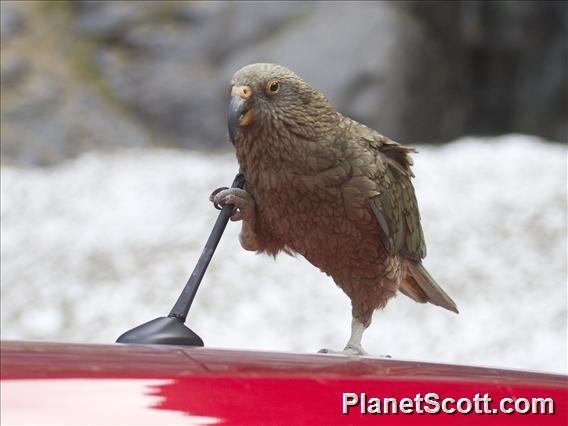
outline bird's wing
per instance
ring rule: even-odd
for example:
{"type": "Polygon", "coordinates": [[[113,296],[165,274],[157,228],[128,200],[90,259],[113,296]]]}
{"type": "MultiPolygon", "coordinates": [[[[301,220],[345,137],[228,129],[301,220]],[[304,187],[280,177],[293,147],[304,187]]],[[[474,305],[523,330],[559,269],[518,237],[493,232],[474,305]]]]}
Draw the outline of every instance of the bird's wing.
{"type": "Polygon", "coordinates": [[[409,154],[416,150],[401,145],[385,137],[370,129],[366,128],[362,135],[363,142],[375,155],[376,161],[380,163],[377,169],[377,175],[373,177],[379,189],[380,194],[375,196],[370,199],[371,208],[379,223],[381,241],[387,252],[391,255],[400,254],[409,259],[418,262],[426,256],[426,249],[417,202],[411,179],[414,175],[411,170],[412,160],[409,154]]]}
{"type": "Polygon", "coordinates": [[[360,142],[364,144],[364,148],[373,152],[377,163],[376,174],[373,178],[377,185],[379,194],[370,198],[370,206],[379,224],[379,233],[382,244],[389,255],[400,255],[407,259],[406,263],[408,274],[400,283],[400,290],[409,297],[421,303],[428,302],[440,306],[457,313],[458,309],[455,303],[445,292],[423,266],[421,261],[426,255],[426,249],[415,192],[411,180],[413,174],[411,170],[412,162],[410,154],[416,150],[401,145],[365,127],[361,127],[358,131],[360,135],[360,142]]]}

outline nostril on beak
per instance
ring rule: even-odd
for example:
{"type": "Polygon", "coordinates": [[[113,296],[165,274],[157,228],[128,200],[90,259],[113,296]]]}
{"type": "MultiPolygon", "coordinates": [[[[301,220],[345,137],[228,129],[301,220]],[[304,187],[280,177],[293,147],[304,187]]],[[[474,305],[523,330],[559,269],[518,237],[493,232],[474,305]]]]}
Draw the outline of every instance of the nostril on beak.
{"type": "Polygon", "coordinates": [[[242,99],[246,100],[249,99],[252,94],[252,89],[248,86],[234,86],[231,92],[231,96],[237,96],[237,95],[242,99]]]}

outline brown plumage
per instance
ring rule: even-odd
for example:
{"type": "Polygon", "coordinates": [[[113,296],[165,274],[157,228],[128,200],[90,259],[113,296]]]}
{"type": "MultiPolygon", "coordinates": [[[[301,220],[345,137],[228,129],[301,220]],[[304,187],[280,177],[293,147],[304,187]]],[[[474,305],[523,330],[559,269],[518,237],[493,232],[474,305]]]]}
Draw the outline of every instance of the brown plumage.
{"type": "Polygon", "coordinates": [[[240,239],[244,248],[276,255],[280,251],[300,254],[326,274],[348,295],[352,303],[353,325],[352,335],[345,352],[363,354],[360,341],[363,330],[370,324],[373,310],[383,308],[398,290],[420,303],[429,302],[457,312],[456,305],[436,283],[421,264],[426,252],[417,203],[411,180],[412,148],[404,147],[373,130],[336,112],[328,100],[287,68],[272,64],[253,64],[240,69],[233,77],[229,129],[241,170],[246,180],[245,190],[223,190],[213,197],[215,202],[235,204],[239,209],[233,219],[244,221],[240,239]]]}

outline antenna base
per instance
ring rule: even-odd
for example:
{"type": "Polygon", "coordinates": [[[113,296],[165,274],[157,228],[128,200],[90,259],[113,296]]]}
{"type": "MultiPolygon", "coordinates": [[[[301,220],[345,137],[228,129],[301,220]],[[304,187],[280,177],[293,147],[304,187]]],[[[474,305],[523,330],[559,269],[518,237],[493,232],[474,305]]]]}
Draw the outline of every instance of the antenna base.
{"type": "Polygon", "coordinates": [[[172,317],[160,317],[140,325],[124,333],[117,339],[116,343],[135,344],[160,344],[171,345],[194,346],[204,346],[203,340],[195,333],[183,324],[179,319],[172,317]]]}

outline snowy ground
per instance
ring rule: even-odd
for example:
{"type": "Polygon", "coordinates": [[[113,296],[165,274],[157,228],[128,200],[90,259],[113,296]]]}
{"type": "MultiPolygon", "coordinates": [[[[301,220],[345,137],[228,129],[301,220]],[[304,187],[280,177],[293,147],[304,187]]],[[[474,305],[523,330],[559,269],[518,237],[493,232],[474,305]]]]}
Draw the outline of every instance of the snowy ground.
{"type": "MultiPolygon", "coordinates": [[[[113,342],[121,332],[144,321],[167,314],[194,265],[217,214],[207,200],[210,190],[230,183],[238,166],[232,154],[210,155],[170,150],[146,150],[107,154],[91,154],[52,169],[1,168],[1,218],[2,222],[1,321],[2,339],[31,339],[90,342],[113,342]]],[[[397,358],[567,372],[566,148],[528,137],[511,135],[494,140],[466,139],[439,148],[423,147],[415,158],[416,185],[428,247],[427,267],[459,305],[460,316],[430,305],[419,305],[400,295],[382,312],[377,312],[363,343],[372,354],[388,353],[397,358]]],[[[213,347],[314,352],[323,347],[342,348],[348,337],[350,314],[348,299],[326,277],[303,259],[280,255],[277,260],[243,251],[237,241],[239,225],[230,223],[200,290],[188,323],[213,347]]]]}

